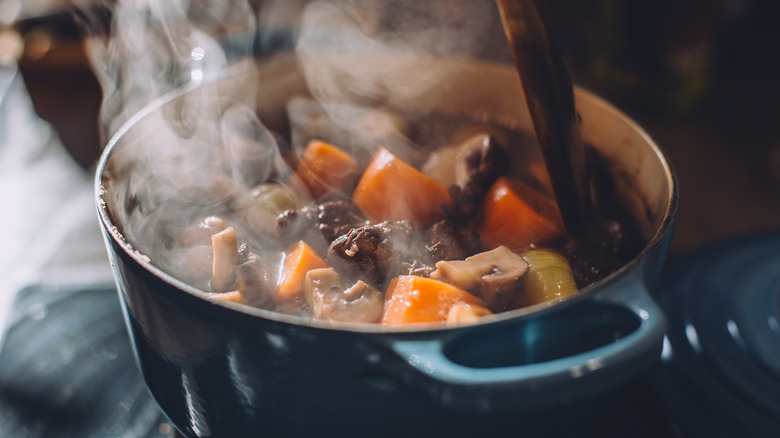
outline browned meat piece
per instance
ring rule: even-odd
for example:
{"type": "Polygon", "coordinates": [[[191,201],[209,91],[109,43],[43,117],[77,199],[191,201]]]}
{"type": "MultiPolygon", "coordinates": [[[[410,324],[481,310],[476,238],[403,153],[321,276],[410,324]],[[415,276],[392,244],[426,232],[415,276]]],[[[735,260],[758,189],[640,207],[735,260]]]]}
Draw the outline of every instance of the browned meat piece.
{"type": "Polygon", "coordinates": [[[314,318],[335,321],[371,323],[379,322],[384,306],[384,294],[375,288],[362,281],[358,281],[352,286],[345,290],[340,277],[333,268],[324,268],[309,271],[305,278],[303,287],[305,300],[314,318]]]}
{"type": "Polygon", "coordinates": [[[382,223],[367,225],[351,229],[348,233],[339,237],[331,243],[326,254],[329,263],[351,278],[363,278],[371,284],[379,286],[388,276],[399,272],[401,262],[412,259],[413,227],[408,221],[402,221],[392,222],[388,221],[382,223]]]}
{"type": "Polygon", "coordinates": [[[479,237],[472,227],[466,226],[455,226],[446,220],[442,220],[432,225],[427,234],[428,245],[427,246],[434,262],[449,260],[461,260],[479,251],[480,247],[479,237]]]}
{"type": "Polygon", "coordinates": [[[318,213],[319,229],[327,241],[331,242],[340,236],[346,234],[354,227],[368,224],[367,220],[356,206],[351,202],[343,200],[327,202],[320,204],[318,208],[318,213]]]}
{"type": "Polygon", "coordinates": [[[296,241],[303,240],[313,246],[316,250],[324,252],[328,245],[338,237],[348,233],[354,227],[365,225],[367,221],[360,211],[351,201],[343,200],[325,202],[315,206],[308,206],[298,210],[287,210],[278,217],[276,227],[277,236],[286,244],[291,244],[296,241]]]}

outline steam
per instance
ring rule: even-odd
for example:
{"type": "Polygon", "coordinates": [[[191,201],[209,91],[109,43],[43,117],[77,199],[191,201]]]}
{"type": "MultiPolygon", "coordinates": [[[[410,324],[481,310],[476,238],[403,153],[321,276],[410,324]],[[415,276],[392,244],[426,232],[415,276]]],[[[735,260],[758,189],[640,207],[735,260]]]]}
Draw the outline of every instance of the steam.
{"type": "Polygon", "coordinates": [[[353,121],[350,106],[338,105],[345,102],[356,105],[391,101],[395,98],[404,99],[425,93],[459,72],[419,68],[419,61],[413,56],[474,56],[484,49],[485,40],[478,36],[487,35],[493,3],[461,1],[377,0],[354,0],[334,1],[318,0],[309,4],[301,15],[302,31],[296,47],[297,56],[302,63],[308,84],[314,96],[325,105],[332,120],[342,127],[353,121]]]}
{"type": "Polygon", "coordinates": [[[232,61],[252,56],[255,27],[255,14],[245,0],[118,0],[105,2],[100,8],[92,0],[81,5],[83,23],[91,34],[89,49],[90,58],[104,95],[101,111],[101,122],[107,137],[132,116],[151,102],[169,92],[187,85],[197,84],[215,77],[232,61]]]}
{"type": "Polygon", "coordinates": [[[421,68],[414,56],[451,56],[466,58],[483,54],[496,21],[494,3],[447,0],[424,1],[416,0],[267,0],[255,9],[246,0],[107,0],[102,9],[95,9],[93,1],[85,2],[81,16],[91,34],[89,53],[104,94],[100,118],[106,140],[152,102],[178,90],[198,88],[139,121],[123,138],[107,169],[107,201],[128,242],[163,268],[177,234],[201,218],[217,214],[238,223],[237,236],[254,248],[276,248],[268,235],[258,235],[241,226],[231,207],[238,200],[247,199],[256,184],[270,179],[284,181],[291,172],[289,154],[296,155],[310,134],[312,116],[321,113],[335,126],[324,130],[341,146],[352,149],[356,156],[366,156],[379,145],[414,154],[416,147],[407,137],[409,118],[388,110],[394,103],[438,89],[447,93],[446,82],[458,71],[421,68]],[[272,96],[277,88],[285,88],[285,76],[270,80],[253,73],[218,82],[219,86],[197,87],[255,65],[273,66],[276,52],[293,50],[313,97],[277,104],[277,113],[258,115],[258,91],[272,96]],[[277,129],[279,117],[291,120],[291,139],[277,129]]]}

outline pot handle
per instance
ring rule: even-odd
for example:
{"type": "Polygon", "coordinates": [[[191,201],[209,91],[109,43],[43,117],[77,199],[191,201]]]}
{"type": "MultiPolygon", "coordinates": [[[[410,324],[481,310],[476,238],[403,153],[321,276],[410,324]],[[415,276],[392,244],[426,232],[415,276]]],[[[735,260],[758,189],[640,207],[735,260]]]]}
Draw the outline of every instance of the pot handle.
{"type": "Polygon", "coordinates": [[[435,380],[452,385],[494,387],[509,391],[552,395],[556,392],[570,396],[580,391],[586,392],[621,382],[654,362],[659,356],[665,329],[665,320],[661,310],[652,299],[646,286],[637,273],[594,294],[591,298],[574,302],[560,309],[552,309],[534,318],[516,318],[495,324],[488,324],[456,332],[449,337],[423,340],[398,340],[391,347],[412,366],[435,380]]]}

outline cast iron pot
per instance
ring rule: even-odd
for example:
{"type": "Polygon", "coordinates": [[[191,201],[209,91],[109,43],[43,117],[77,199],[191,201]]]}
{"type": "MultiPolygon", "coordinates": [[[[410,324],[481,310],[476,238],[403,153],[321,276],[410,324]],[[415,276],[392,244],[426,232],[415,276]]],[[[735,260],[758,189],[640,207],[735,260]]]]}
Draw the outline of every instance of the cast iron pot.
{"type": "MultiPolygon", "coordinates": [[[[178,429],[187,437],[302,436],[456,436],[513,431],[527,435],[560,436],[587,425],[589,400],[637,375],[658,359],[664,332],[664,317],[650,296],[664,265],[677,208],[676,178],[662,153],[645,132],[626,116],[591,93],[578,89],[575,95],[584,139],[600,151],[609,163],[611,178],[647,242],[642,252],[618,271],[567,299],[503,313],[472,326],[398,329],[328,324],[218,301],[160,270],[146,255],[143,247],[132,241],[125,220],[146,190],[156,191],[153,181],[140,180],[157,147],[187,148],[187,142],[212,141],[204,120],[237,104],[250,106],[270,127],[283,124],[284,103],[293,94],[308,92],[299,64],[283,62],[250,69],[215,82],[179,91],[160,100],[126,124],[108,144],[97,169],[96,190],[99,217],[136,357],[151,393],[178,429]],[[144,148],[148,151],[142,160],[130,151],[144,148]],[[204,106],[205,97],[218,99],[204,106]],[[150,182],[151,189],[138,189],[150,182]]],[[[386,93],[386,103],[396,107],[498,119],[532,132],[517,73],[509,66],[426,57],[420,71],[446,71],[451,73],[423,94],[386,93]]]]}

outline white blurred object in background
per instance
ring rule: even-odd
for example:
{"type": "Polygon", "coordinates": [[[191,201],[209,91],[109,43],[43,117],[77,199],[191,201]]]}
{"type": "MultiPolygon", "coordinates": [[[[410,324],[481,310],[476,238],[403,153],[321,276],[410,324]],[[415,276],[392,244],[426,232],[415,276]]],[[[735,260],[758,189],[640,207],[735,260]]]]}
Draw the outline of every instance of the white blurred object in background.
{"type": "MultiPolygon", "coordinates": [[[[22,79],[13,65],[0,65],[0,206],[0,229],[2,233],[2,249],[0,253],[0,346],[15,294],[25,287],[35,285],[103,284],[112,282],[109,265],[100,233],[93,198],[92,174],[78,166],[62,145],[51,127],[37,116],[22,79]]],[[[28,309],[41,314],[46,308],[28,309]]]]}

